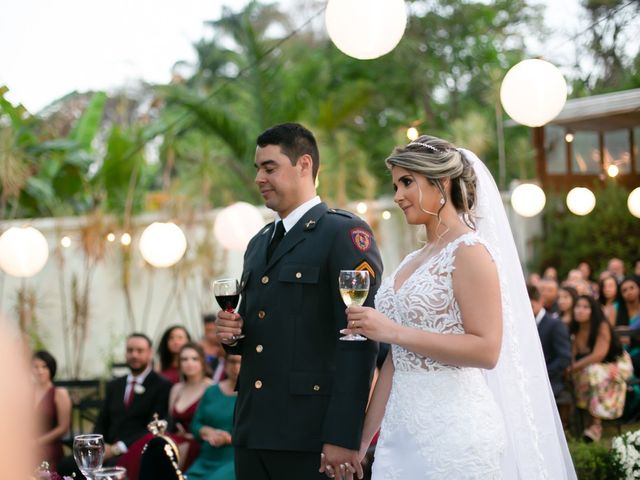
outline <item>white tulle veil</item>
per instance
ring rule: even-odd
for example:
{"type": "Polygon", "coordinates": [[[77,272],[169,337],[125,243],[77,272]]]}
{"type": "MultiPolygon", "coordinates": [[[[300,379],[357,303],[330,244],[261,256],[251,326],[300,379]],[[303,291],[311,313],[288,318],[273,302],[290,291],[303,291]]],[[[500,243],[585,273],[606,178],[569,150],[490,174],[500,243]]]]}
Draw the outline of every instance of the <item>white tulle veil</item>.
{"type": "Polygon", "coordinates": [[[503,339],[499,360],[495,369],[486,371],[486,379],[503,413],[507,434],[507,446],[502,462],[503,479],[550,480],[577,479],[573,466],[549,381],[542,351],[526,288],[524,277],[510,227],[499,191],[492,176],[486,167],[473,152],[459,148],[460,153],[468,160],[474,169],[477,179],[476,227],[479,234],[489,245],[497,265],[501,285],[503,320],[503,339]]]}

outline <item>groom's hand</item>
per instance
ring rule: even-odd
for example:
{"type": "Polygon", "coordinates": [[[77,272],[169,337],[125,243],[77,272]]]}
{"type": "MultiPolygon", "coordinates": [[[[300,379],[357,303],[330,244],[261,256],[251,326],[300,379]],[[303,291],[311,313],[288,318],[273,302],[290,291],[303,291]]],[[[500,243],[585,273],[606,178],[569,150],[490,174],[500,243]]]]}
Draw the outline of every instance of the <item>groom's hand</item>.
{"type": "Polygon", "coordinates": [[[321,461],[320,472],[324,472],[329,478],[337,478],[340,480],[344,479],[349,480],[353,479],[354,472],[358,479],[362,479],[364,475],[359,459],[358,451],[354,450],[350,450],[345,448],[329,444],[324,444],[321,456],[321,461]]]}

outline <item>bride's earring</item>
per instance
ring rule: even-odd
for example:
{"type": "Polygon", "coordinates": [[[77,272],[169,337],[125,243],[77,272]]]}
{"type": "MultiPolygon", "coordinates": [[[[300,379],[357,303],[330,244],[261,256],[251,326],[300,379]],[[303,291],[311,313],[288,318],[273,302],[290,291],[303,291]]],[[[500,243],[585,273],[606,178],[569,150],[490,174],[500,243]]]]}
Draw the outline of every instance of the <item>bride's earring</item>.
{"type": "Polygon", "coordinates": [[[445,198],[443,197],[442,196],[440,200],[440,204],[442,207],[445,203],[445,198]]]}

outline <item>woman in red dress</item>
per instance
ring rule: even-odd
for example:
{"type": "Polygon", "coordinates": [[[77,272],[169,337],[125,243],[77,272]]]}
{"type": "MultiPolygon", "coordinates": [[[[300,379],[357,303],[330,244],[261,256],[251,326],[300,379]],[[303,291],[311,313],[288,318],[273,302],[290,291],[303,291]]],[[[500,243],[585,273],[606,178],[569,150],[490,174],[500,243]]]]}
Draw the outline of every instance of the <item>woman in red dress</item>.
{"type": "Polygon", "coordinates": [[[32,373],[35,384],[35,396],[36,412],[40,428],[40,432],[37,442],[40,450],[38,459],[49,463],[51,471],[55,470],[58,462],[63,456],[62,438],[68,431],[70,424],[72,404],[67,389],[55,387],[53,381],[57,367],[56,359],[49,353],[45,351],[38,351],[33,354],[32,361],[32,373]]]}

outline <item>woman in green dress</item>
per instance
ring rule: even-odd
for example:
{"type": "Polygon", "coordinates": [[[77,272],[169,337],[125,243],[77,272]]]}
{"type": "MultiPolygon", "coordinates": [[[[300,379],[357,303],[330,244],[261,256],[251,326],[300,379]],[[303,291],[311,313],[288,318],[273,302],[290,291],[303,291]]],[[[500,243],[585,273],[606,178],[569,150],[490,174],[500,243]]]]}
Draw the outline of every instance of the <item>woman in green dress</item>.
{"type": "Polygon", "coordinates": [[[240,369],[241,356],[229,355],[225,362],[225,369],[226,379],[217,384],[208,387],[201,400],[192,422],[191,427],[192,433],[201,443],[201,449],[198,457],[186,473],[189,480],[235,480],[234,461],[234,450],[231,444],[232,440],[231,435],[236,397],[235,386],[240,369]]]}

